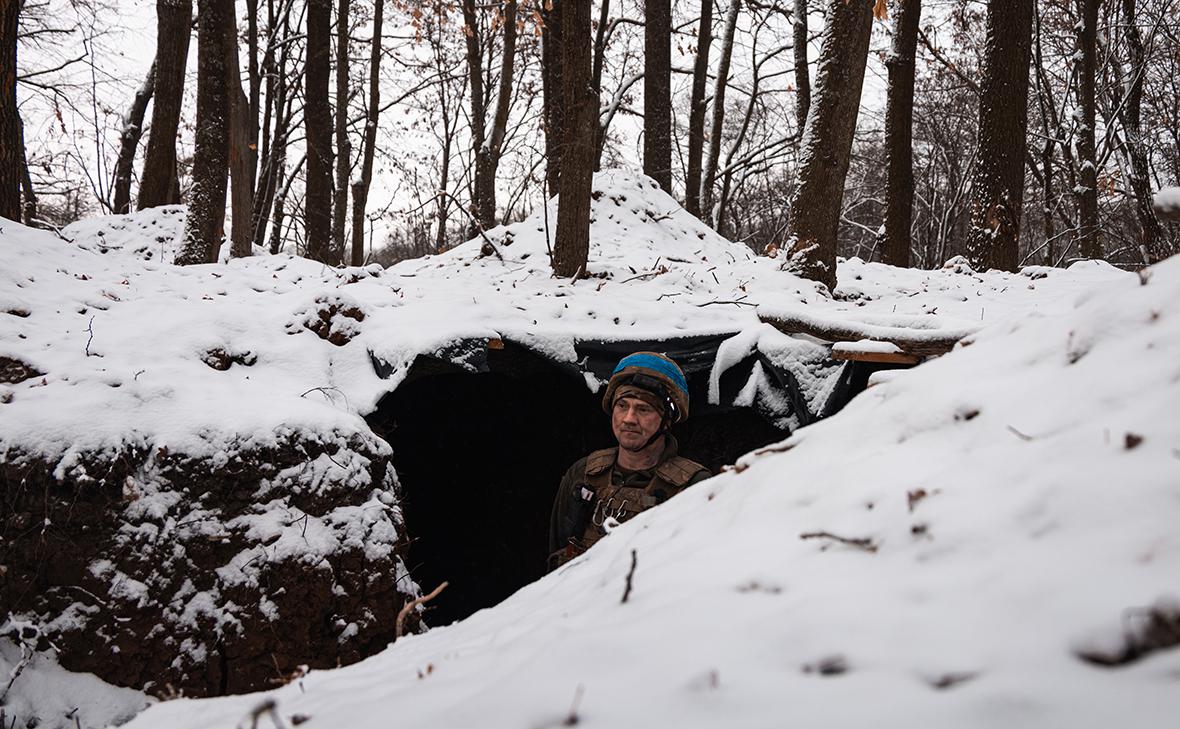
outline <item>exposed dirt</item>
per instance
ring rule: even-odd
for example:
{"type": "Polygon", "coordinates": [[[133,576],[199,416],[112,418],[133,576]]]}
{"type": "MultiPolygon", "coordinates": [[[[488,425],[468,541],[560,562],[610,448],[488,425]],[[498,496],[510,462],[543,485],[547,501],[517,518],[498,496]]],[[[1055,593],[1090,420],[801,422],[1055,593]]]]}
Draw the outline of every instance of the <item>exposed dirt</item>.
{"type": "MultiPolygon", "coordinates": [[[[227,448],[212,459],[196,459],[130,444],[115,452],[85,455],[68,469],[21,454],[0,453],[0,600],[5,610],[35,617],[59,652],[60,663],[70,670],[92,672],[108,682],[164,695],[203,696],[261,690],[299,675],[302,666],[324,668],[355,662],[382,649],[394,639],[395,619],[412,588],[400,560],[407,546],[399,509],[382,505],[396,503],[396,483],[380,443],[364,435],[337,435],[319,440],[292,436],[270,449],[227,448]],[[315,471],[324,454],[333,462],[364,470],[315,471]],[[268,531],[244,522],[260,514],[275,518],[276,526],[268,531]],[[270,547],[281,539],[287,548],[270,547]]],[[[418,630],[417,615],[412,615],[410,630],[418,630]]]]}

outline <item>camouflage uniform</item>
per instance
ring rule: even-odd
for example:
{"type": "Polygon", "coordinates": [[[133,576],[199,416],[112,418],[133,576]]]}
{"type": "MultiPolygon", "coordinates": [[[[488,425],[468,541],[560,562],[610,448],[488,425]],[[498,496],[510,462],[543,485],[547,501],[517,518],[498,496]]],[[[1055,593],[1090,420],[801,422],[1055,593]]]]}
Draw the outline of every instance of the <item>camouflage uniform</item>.
{"type": "Polygon", "coordinates": [[[678,444],[671,435],[666,435],[665,446],[656,467],[642,471],[627,471],[616,464],[618,448],[596,451],[574,463],[566,472],[559,487],[552,510],[549,541],[549,567],[553,569],[581,554],[605,535],[604,522],[611,518],[620,523],[649,508],[659,504],[691,485],[710,477],[710,472],[702,465],[678,455],[678,444]]]}

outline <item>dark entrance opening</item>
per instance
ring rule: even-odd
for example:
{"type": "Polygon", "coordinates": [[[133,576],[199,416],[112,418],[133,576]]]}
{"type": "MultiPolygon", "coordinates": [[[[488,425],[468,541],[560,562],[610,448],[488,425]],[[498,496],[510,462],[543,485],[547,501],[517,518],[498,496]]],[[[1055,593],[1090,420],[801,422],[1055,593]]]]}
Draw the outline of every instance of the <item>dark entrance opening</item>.
{"type": "MultiPolygon", "coordinates": [[[[402,383],[382,400],[369,423],[390,442],[402,487],[403,508],[411,541],[409,561],[413,576],[426,591],[446,579],[449,588],[431,602],[425,621],[441,626],[495,604],[545,573],[549,516],[561,474],[575,461],[595,449],[615,445],[598,395],[589,391],[581,374],[509,342],[500,349],[482,349],[482,341],[475,373],[452,362],[466,360],[453,352],[437,357],[419,356],[402,383]]],[[[708,368],[686,368],[692,399],[690,420],[674,429],[682,453],[715,471],[748,451],[787,436],[751,409],[707,406],[708,368]]]]}

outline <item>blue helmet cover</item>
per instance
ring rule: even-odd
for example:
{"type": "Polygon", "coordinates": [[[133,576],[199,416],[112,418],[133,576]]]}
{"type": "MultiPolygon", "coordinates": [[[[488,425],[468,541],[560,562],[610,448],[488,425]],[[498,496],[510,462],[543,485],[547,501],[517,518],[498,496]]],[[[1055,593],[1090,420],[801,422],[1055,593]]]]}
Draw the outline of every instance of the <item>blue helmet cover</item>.
{"type": "Polygon", "coordinates": [[[636,353],[621,359],[612,373],[612,377],[628,367],[639,367],[660,373],[665,376],[679,388],[687,398],[688,392],[687,383],[680,369],[673,363],[660,357],[644,353],[636,353]]]}

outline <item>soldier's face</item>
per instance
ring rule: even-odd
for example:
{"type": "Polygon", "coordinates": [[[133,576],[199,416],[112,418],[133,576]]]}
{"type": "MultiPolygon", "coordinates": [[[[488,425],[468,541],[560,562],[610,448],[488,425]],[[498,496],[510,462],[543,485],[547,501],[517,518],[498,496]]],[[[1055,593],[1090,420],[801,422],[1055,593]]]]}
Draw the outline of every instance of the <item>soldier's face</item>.
{"type": "Polygon", "coordinates": [[[621,448],[631,451],[641,450],[648,441],[658,430],[662,421],[661,413],[650,404],[636,397],[622,397],[615,401],[612,411],[612,430],[621,448]]]}

